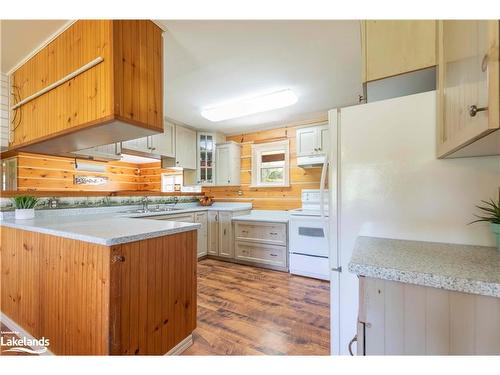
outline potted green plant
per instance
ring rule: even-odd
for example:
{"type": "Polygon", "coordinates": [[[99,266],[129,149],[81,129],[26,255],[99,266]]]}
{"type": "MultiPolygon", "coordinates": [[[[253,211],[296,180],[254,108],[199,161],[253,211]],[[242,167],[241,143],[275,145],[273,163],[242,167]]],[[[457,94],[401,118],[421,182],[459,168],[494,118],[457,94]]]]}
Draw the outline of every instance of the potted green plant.
{"type": "Polygon", "coordinates": [[[20,220],[33,219],[35,216],[35,211],[34,209],[38,202],[38,198],[31,196],[25,195],[17,196],[12,199],[15,209],[15,219],[20,220]]]}
{"type": "Polygon", "coordinates": [[[492,199],[489,201],[480,201],[485,204],[483,206],[475,206],[482,211],[481,215],[475,215],[477,219],[470,223],[483,222],[489,222],[491,226],[493,232],[496,237],[497,250],[500,251],[500,196],[496,202],[492,199]]]}

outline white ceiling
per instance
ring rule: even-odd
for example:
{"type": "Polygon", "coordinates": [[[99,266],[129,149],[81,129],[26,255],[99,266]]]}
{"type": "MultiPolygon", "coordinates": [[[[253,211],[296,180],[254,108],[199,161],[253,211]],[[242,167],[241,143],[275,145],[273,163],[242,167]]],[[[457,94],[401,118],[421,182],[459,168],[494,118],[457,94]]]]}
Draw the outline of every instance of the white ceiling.
{"type": "Polygon", "coordinates": [[[288,122],[308,119],[319,113],[324,114],[329,109],[356,103],[358,95],[362,94],[361,75],[361,50],[359,21],[160,21],[167,30],[165,34],[165,113],[168,117],[201,129],[212,129],[228,133],[236,133],[288,122]],[[236,98],[249,96],[290,87],[298,96],[298,102],[293,106],[247,117],[219,122],[211,122],[200,116],[202,108],[216,105],[236,98]]]}
{"type": "MultiPolygon", "coordinates": [[[[164,35],[165,49],[165,115],[172,120],[205,130],[216,130],[229,134],[281,125],[289,122],[305,120],[325,114],[328,109],[357,103],[357,95],[362,94],[360,32],[359,21],[165,21],[155,21],[162,24],[167,30],[164,35]],[[242,118],[213,123],[200,116],[201,109],[234,99],[285,88],[291,88],[298,96],[298,102],[292,106],[242,118]]],[[[1,24],[1,71],[7,72],[56,31],[66,24],[67,20],[3,20],[1,24]]]]}

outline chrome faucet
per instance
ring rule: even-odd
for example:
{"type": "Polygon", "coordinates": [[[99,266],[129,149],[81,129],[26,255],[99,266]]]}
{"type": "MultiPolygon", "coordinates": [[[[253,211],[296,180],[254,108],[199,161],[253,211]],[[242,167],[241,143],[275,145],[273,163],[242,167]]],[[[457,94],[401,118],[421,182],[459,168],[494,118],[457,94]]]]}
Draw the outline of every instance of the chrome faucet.
{"type": "Polygon", "coordinates": [[[143,207],[142,208],[144,212],[150,211],[149,210],[148,204],[149,204],[148,196],[144,196],[146,197],[143,197],[142,202],[143,207]]]}

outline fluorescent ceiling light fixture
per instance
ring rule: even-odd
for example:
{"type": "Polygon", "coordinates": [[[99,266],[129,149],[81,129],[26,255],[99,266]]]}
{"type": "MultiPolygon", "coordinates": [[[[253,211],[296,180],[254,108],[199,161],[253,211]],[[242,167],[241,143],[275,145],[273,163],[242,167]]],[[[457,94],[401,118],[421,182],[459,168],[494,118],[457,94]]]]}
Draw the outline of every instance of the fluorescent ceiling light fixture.
{"type": "Polygon", "coordinates": [[[232,101],[210,108],[202,110],[201,115],[205,118],[213,122],[242,117],[254,114],[268,111],[289,106],[297,102],[297,97],[293,91],[288,89],[278,91],[259,96],[232,101]]]}

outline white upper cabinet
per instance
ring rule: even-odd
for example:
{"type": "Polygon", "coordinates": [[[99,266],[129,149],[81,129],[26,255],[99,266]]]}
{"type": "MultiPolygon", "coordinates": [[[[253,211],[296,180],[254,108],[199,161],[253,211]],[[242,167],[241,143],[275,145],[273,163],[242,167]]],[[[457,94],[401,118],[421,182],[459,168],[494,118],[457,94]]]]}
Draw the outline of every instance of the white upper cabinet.
{"type": "Polygon", "coordinates": [[[143,154],[149,154],[159,156],[175,157],[175,126],[167,121],[164,121],[164,132],[162,133],[140,138],[122,142],[121,144],[125,153],[128,151],[134,151],[143,154]]]}
{"type": "Polygon", "coordinates": [[[216,185],[240,185],[240,170],[241,150],[241,146],[237,143],[231,142],[216,145],[216,185]]]}
{"type": "Polygon", "coordinates": [[[328,125],[324,125],[319,127],[318,128],[318,148],[320,153],[324,154],[327,152],[329,143],[329,127],[328,125]]]}
{"type": "Polygon", "coordinates": [[[151,136],[150,144],[152,148],[153,153],[159,154],[159,155],[171,157],[175,157],[175,125],[172,124],[164,120],[164,131],[163,133],[151,136]]]}
{"type": "Polygon", "coordinates": [[[121,160],[121,150],[120,143],[112,143],[114,144],[103,145],[81,150],[72,152],[74,154],[78,157],[91,158],[95,160],[102,160],[106,161],[113,160],[121,160]]]}
{"type": "Polygon", "coordinates": [[[325,154],[328,146],[328,124],[324,125],[299,128],[296,131],[296,148],[297,156],[303,156],[318,155],[325,154]]]}
{"type": "Polygon", "coordinates": [[[195,170],[197,167],[197,138],[196,131],[180,126],[176,125],[175,132],[176,166],[181,167],[187,169],[191,169],[195,170]]]}
{"type": "Polygon", "coordinates": [[[139,152],[150,153],[151,151],[149,144],[149,142],[150,144],[149,137],[143,137],[141,138],[135,139],[127,141],[122,142],[122,148],[125,149],[139,152]]]}

